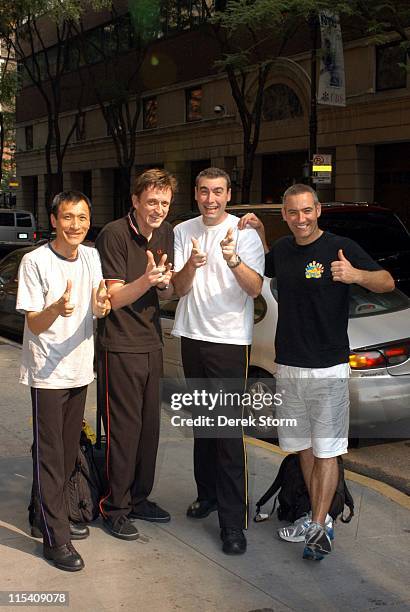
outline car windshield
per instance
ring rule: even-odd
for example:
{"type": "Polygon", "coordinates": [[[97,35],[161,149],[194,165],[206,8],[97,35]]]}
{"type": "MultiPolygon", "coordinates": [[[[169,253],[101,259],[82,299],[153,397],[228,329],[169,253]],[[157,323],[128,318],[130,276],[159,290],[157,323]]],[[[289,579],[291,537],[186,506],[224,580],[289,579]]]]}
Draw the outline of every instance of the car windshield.
{"type": "Polygon", "coordinates": [[[347,237],[359,243],[369,254],[374,255],[385,253],[398,252],[406,251],[410,250],[410,238],[401,222],[393,215],[389,215],[379,212],[342,212],[338,210],[336,214],[323,208],[321,217],[319,223],[320,227],[333,233],[347,237]]]}
{"type": "MultiPolygon", "coordinates": [[[[410,307],[410,299],[400,291],[396,289],[392,292],[380,294],[372,292],[357,285],[351,285],[350,289],[349,310],[349,318],[355,318],[369,316],[384,313],[384,314],[404,309],[410,307]]],[[[273,278],[270,284],[271,291],[276,301],[278,301],[277,280],[273,278]]]]}
{"type": "MultiPolygon", "coordinates": [[[[344,211],[339,209],[335,211],[322,206],[322,214],[319,221],[319,226],[323,229],[339,235],[347,237],[357,242],[367,252],[373,256],[380,256],[393,253],[398,254],[403,252],[410,251],[410,237],[405,228],[395,215],[377,211],[344,211]]],[[[255,213],[264,224],[268,244],[271,245],[279,238],[290,233],[288,226],[282,219],[280,210],[263,210],[259,209],[249,210],[255,213]]],[[[233,208],[232,213],[241,216],[247,211],[236,211],[233,208]]]]}
{"type": "Polygon", "coordinates": [[[387,313],[408,308],[410,305],[410,299],[399,290],[387,293],[375,293],[367,290],[357,285],[352,285],[350,289],[349,312],[349,317],[354,318],[382,313],[387,313]]]}

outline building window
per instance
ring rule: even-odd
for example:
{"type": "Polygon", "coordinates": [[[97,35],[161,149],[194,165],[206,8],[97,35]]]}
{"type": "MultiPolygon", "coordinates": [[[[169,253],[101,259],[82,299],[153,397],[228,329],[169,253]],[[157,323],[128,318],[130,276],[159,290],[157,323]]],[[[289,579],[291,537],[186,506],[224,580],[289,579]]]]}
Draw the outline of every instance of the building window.
{"type": "Polygon", "coordinates": [[[78,117],[78,119],[76,125],[76,141],[81,141],[85,140],[86,136],[85,125],[85,113],[81,112],[78,117]]]}
{"type": "Polygon", "coordinates": [[[407,86],[407,73],[406,69],[407,57],[407,53],[400,43],[394,43],[386,45],[380,46],[376,48],[376,91],[404,88],[407,86]]]}
{"type": "Polygon", "coordinates": [[[158,127],[158,104],[156,96],[151,98],[147,98],[143,100],[143,129],[153,129],[158,127]]]}
{"type": "Polygon", "coordinates": [[[31,125],[25,127],[25,147],[27,151],[33,149],[33,126],[31,125]]]}
{"type": "Polygon", "coordinates": [[[267,88],[264,93],[263,104],[263,119],[266,121],[276,121],[303,116],[303,110],[299,99],[294,91],[285,84],[274,84],[267,88]]]}
{"type": "Polygon", "coordinates": [[[197,121],[202,119],[201,100],[202,102],[202,88],[203,87],[199,86],[186,90],[186,121],[189,122],[197,121]]]}

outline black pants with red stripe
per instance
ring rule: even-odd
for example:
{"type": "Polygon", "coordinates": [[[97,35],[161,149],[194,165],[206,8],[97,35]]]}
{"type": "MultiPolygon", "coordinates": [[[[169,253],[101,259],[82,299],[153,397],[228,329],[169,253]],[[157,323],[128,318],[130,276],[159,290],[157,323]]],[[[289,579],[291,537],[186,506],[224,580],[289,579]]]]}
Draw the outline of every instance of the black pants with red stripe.
{"type": "Polygon", "coordinates": [[[62,389],[45,389],[31,388],[33,423],[33,471],[34,489],[37,493],[40,507],[40,520],[44,543],[50,546],[59,546],[70,541],[69,523],[67,509],[64,499],[64,488],[74,469],[78,452],[87,391],[87,385],[78,388],[62,389]]]}
{"type": "MultiPolygon", "coordinates": [[[[247,485],[246,452],[243,437],[215,438],[194,437],[194,473],[197,486],[199,500],[217,500],[219,521],[221,528],[230,527],[247,528],[247,485]]],[[[183,337],[181,341],[181,348],[184,371],[186,379],[227,379],[232,378],[246,380],[248,346],[216,343],[191,339],[183,337]]]]}
{"type": "Polygon", "coordinates": [[[148,497],[153,487],[160,426],[160,381],[162,374],[162,350],[145,353],[119,353],[100,350],[98,354],[98,374],[99,396],[103,401],[102,417],[107,440],[106,455],[106,472],[108,483],[108,489],[101,501],[100,506],[103,516],[116,520],[120,515],[127,515],[148,497]]]}

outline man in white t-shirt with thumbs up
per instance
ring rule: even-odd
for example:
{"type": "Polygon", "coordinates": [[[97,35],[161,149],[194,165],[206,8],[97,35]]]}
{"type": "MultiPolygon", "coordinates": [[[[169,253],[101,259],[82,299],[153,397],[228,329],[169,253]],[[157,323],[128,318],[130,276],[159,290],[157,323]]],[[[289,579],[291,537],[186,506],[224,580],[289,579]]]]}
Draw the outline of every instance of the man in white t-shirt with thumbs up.
{"type": "MultiPolygon", "coordinates": [[[[219,168],[207,168],[196,177],[195,195],[201,215],[175,227],[175,273],[173,280],[176,293],[180,298],[176,313],[173,334],[181,337],[181,347],[184,370],[186,379],[209,379],[209,389],[217,379],[241,379],[244,383],[247,373],[248,351],[252,340],[254,301],[261,291],[264,268],[264,256],[262,244],[256,232],[251,229],[238,233],[238,218],[228,213],[225,208],[231,197],[230,176],[219,168]]],[[[246,551],[246,540],[242,530],[247,527],[247,482],[245,449],[242,435],[237,436],[238,430],[227,430],[218,437],[210,429],[194,439],[194,470],[198,493],[197,498],[188,508],[187,516],[194,519],[204,518],[213,511],[218,511],[223,551],[227,554],[240,554],[246,551]]]]}
{"type": "Polygon", "coordinates": [[[93,316],[102,317],[107,315],[111,307],[101,268],[98,251],[82,244],[90,225],[91,205],[86,195],[76,191],[61,192],[54,198],[51,211],[51,222],[56,232],[55,240],[27,253],[23,258],[19,270],[17,309],[25,314],[25,321],[20,382],[30,386],[33,412],[33,446],[34,490],[38,498],[44,557],[61,570],[78,571],[84,567],[84,562],[71,543],[71,539],[83,539],[89,534],[86,525],[76,525],[69,523],[64,497],[64,488],[74,469],[78,452],[87,388],[94,378],[93,367],[94,344],[93,335],[93,316]]]}

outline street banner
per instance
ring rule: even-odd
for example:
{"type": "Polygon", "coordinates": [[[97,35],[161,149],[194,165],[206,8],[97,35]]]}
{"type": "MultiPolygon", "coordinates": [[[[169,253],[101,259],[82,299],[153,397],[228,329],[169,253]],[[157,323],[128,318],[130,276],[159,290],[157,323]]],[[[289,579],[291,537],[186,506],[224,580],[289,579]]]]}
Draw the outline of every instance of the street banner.
{"type": "Polygon", "coordinates": [[[343,44],[340,23],[338,14],[327,11],[321,11],[319,14],[319,19],[321,34],[321,43],[322,43],[318,92],[318,103],[321,104],[337,106],[346,106],[344,61],[343,44]]]}

